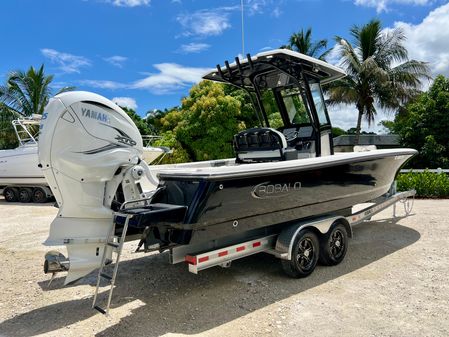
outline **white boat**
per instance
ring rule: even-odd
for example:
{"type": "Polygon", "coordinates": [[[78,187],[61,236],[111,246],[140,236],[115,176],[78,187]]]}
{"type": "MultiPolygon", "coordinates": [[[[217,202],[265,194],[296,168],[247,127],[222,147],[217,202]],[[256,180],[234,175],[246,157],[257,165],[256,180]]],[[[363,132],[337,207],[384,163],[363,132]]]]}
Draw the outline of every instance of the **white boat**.
{"type": "Polygon", "coordinates": [[[7,150],[0,150],[0,190],[2,190],[6,201],[11,202],[17,201],[26,202],[34,201],[35,202],[46,202],[52,194],[38,162],[38,147],[37,138],[41,116],[39,115],[33,115],[32,117],[15,120],[12,122],[19,144],[18,148],[7,150]]]}
{"type": "MultiPolygon", "coordinates": [[[[6,201],[11,202],[19,201],[22,202],[32,202],[43,203],[54,196],[39,165],[38,154],[38,135],[41,119],[41,115],[33,115],[32,117],[19,119],[12,121],[13,126],[19,143],[18,147],[14,149],[4,150],[0,150],[0,194],[4,195],[6,201]]],[[[157,159],[162,157],[171,152],[168,148],[151,146],[149,143],[143,149],[143,160],[149,164],[156,162],[157,159]]]]}
{"type": "Polygon", "coordinates": [[[152,146],[152,142],[161,138],[160,136],[146,135],[142,135],[142,140],[144,144],[142,157],[144,161],[149,164],[157,164],[162,161],[162,160],[167,154],[171,154],[173,152],[170,148],[162,146],[152,146]]]}

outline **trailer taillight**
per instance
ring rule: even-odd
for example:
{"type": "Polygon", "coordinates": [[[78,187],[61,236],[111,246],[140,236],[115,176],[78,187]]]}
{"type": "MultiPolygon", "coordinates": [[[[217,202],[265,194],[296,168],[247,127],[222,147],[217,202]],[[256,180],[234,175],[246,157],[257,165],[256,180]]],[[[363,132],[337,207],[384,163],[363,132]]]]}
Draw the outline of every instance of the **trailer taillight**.
{"type": "Polygon", "coordinates": [[[196,265],[197,264],[197,260],[196,256],[194,256],[186,255],[185,258],[185,262],[186,262],[192,265],[196,265]]]}

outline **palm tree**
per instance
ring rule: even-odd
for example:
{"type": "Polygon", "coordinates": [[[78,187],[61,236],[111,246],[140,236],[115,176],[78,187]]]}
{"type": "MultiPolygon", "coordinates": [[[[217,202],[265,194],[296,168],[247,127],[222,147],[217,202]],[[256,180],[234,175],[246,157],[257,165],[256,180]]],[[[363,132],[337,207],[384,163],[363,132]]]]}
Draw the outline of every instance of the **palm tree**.
{"type": "MultiPolygon", "coordinates": [[[[51,75],[46,76],[44,72],[44,66],[42,65],[37,71],[34,67],[30,67],[27,72],[19,71],[14,71],[9,74],[5,85],[0,86],[0,103],[12,114],[19,116],[30,116],[33,114],[42,114],[52,94],[50,84],[54,77],[51,75]]],[[[73,87],[64,87],[57,93],[73,90],[73,87]]]]}
{"type": "Polygon", "coordinates": [[[289,40],[289,44],[281,47],[282,48],[293,50],[309,56],[315,57],[320,59],[324,59],[324,58],[329,51],[325,50],[327,46],[327,40],[323,39],[318,41],[312,41],[312,29],[308,28],[305,32],[302,28],[298,33],[293,33],[289,40]],[[320,53],[324,48],[325,52],[320,53]]]}
{"type": "Polygon", "coordinates": [[[358,115],[355,144],[359,144],[359,138],[362,118],[364,115],[370,126],[376,114],[376,105],[383,109],[394,111],[400,109],[408,101],[418,93],[421,85],[421,79],[429,79],[429,68],[426,63],[414,60],[409,60],[407,51],[403,44],[405,37],[402,30],[398,28],[383,32],[380,20],[373,20],[362,26],[355,26],[349,31],[354,39],[353,45],[341,37],[336,37],[337,47],[340,53],[340,66],[344,68],[347,74],[345,78],[330,84],[326,89],[330,104],[356,104],[358,115]]]}

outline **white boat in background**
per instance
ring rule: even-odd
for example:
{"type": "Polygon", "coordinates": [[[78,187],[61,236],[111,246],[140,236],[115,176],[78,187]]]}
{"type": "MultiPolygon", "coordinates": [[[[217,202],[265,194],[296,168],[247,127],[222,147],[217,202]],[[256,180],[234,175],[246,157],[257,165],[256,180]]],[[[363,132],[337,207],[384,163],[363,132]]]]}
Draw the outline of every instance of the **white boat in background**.
{"type": "Polygon", "coordinates": [[[37,140],[41,115],[33,115],[32,117],[15,120],[12,122],[19,144],[18,148],[6,150],[0,150],[0,192],[2,191],[6,201],[11,202],[17,201],[26,202],[45,202],[53,196],[38,162],[38,145],[37,140]]]}
{"type": "Polygon", "coordinates": [[[143,154],[142,156],[144,161],[148,164],[156,164],[160,163],[165,156],[172,153],[172,151],[170,148],[162,146],[152,146],[152,142],[161,138],[160,136],[148,135],[142,135],[142,140],[144,144],[143,150],[143,154]],[[157,158],[159,160],[156,162],[157,158]]]}
{"type": "MultiPolygon", "coordinates": [[[[11,202],[17,201],[42,203],[47,201],[54,196],[49,186],[39,165],[38,156],[38,138],[41,115],[33,115],[32,117],[19,119],[12,121],[13,126],[19,143],[18,147],[14,149],[4,150],[0,150],[0,194],[4,195],[6,201],[11,202]]],[[[145,136],[143,137],[147,142],[143,149],[143,160],[148,164],[156,163],[159,158],[158,164],[163,157],[172,152],[169,148],[151,146],[151,141],[160,137],[156,136],[145,136]]]]}

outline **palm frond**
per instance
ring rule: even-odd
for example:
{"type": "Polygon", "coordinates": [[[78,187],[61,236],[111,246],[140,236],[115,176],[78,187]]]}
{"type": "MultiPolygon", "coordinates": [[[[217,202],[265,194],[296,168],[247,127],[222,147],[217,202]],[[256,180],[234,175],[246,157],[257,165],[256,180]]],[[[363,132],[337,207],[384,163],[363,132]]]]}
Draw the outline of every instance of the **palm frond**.
{"type": "MultiPolygon", "coordinates": [[[[9,72],[5,85],[0,86],[0,101],[15,113],[24,116],[29,116],[33,114],[42,114],[49,100],[52,95],[52,91],[50,86],[53,79],[53,75],[45,75],[44,65],[42,65],[37,69],[30,67],[26,72],[20,71],[9,72]]],[[[62,89],[64,91],[68,91],[73,89],[73,87],[67,87],[62,89]]]]}

